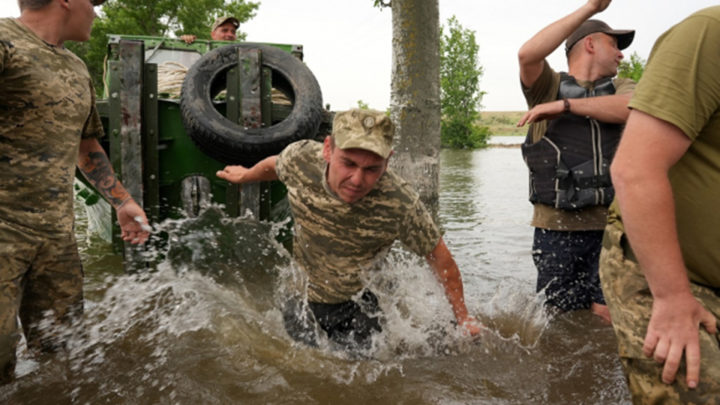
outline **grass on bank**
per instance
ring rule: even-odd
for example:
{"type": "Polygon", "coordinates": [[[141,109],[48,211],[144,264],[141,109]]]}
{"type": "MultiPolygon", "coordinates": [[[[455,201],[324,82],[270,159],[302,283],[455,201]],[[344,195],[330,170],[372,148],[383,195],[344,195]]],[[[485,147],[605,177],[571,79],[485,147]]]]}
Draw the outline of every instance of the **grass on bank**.
{"type": "Polygon", "coordinates": [[[527,125],[523,127],[517,128],[517,123],[525,112],[526,111],[481,111],[480,116],[479,125],[488,127],[490,136],[525,136],[527,132],[527,125]]]}

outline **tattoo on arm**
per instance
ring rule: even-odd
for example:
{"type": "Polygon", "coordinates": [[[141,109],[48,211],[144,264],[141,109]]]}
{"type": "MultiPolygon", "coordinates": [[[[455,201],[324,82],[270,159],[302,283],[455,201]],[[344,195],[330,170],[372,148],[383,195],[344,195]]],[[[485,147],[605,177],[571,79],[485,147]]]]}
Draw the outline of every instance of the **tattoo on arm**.
{"type": "Polygon", "coordinates": [[[79,162],[78,166],[85,176],[92,184],[112,205],[116,207],[120,205],[131,196],[118,180],[113,171],[110,163],[105,153],[101,152],[89,152],[87,157],[79,162]]]}

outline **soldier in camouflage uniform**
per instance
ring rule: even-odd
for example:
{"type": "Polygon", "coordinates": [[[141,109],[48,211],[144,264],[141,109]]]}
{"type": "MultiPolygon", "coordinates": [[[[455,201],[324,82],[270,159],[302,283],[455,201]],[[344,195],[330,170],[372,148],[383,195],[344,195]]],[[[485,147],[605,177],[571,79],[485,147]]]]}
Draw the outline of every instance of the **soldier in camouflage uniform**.
{"type": "MultiPolygon", "coordinates": [[[[391,151],[394,127],[388,116],[378,111],[357,109],[336,114],[333,124],[333,134],[322,143],[306,140],[289,145],[280,155],[267,158],[249,169],[239,166],[227,166],[218,176],[234,183],[241,183],[279,179],[286,185],[295,226],[293,255],[298,265],[308,277],[307,304],[313,317],[330,339],[343,345],[369,347],[372,334],[380,330],[376,297],[366,289],[363,281],[367,272],[380,268],[382,260],[394,241],[399,240],[411,251],[426,258],[442,284],[458,323],[471,334],[479,333],[480,326],[468,313],[464,301],[460,272],[430,215],[415,192],[387,166],[391,151]]],[[[294,338],[313,344],[312,327],[301,325],[303,304],[286,311],[286,326],[294,338]]]]}
{"type": "Polygon", "coordinates": [[[618,341],[618,348],[635,404],[676,403],[699,404],[720,404],[720,341],[716,322],[720,315],[720,158],[720,53],[720,5],[697,12],[663,34],[656,42],[643,75],[629,104],[632,110],[612,167],[612,179],[616,189],[616,200],[611,207],[600,259],[600,276],[618,341]]]}
{"type": "Polygon", "coordinates": [[[95,15],[93,7],[103,0],[20,0],[21,17],[0,19],[0,384],[13,378],[20,332],[17,317],[21,322],[30,349],[53,349],[62,343],[38,325],[62,325],[81,313],[83,273],[74,236],[73,182],[76,165],[115,208],[124,240],[143,243],[149,235],[141,226],[147,222],[144,212],[115,178],[106,155],[96,138],[104,133],[95,107],[94,90],[84,63],[63,46],[65,40],[86,41],[95,15]]]}

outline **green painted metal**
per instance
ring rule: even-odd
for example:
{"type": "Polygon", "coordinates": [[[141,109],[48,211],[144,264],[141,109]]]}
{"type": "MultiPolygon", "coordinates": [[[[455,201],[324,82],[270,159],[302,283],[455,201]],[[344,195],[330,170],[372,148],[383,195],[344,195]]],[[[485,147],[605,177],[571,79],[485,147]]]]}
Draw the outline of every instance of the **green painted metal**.
{"type": "MultiPolygon", "coordinates": [[[[229,216],[238,216],[240,195],[238,187],[216,177],[215,173],[225,165],[206,155],[197,148],[183,127],[179,99],[163,98],[163,94],[158,94],[158,65],[148,60],[160,54],[160,50],[168,50],[196,58],[208,51],[229,43],[224,41],[197,41],[190,45],[179,39],[124,35],[110,37],[105,78],[106,84],[105,97],[97,103],[107,136],[102,142],[108,153],[113,166],[123,182],[128,183],[123,176],[123,155],[130,159],[122,132],[127,130],[127,98],[123,98],[127,83],[128,72],[124,72],[122,43],[140,43],[145,51],[130,57],[138,58],[139,67],[140,89],[132,89],[131,93],[136,94],[140,100],[142,118],[139,127],[141,142],[137,147],[137,153],[142,156],[140,164],[142,184],[133,186],[140,187],[143,204],[150,220],[154,223],[170,218],[179,218],[184,216],[181,192],[183,179],[194,176],[202,176],[209,180],[212,202],[224,205],[229,216]]],[[[290,215],[286,197],[286,190],[280,181],[261,185],[260,201],[260,220],[282,221],[290,215]]],[[[273,105],[271,101],[271,70],[255,66],[260,88],[260,104],[262,125],[270,125],[274,120],[281,120],[287,113],[288,107],[273,105]]],[[[242,119],[242,78],[239,69],[231,69],[227,78],[228,88],[226,100],[215,104],[219,112],[237,123],[242,119]]],[[[302,45],[270,44],[296,55],[302,58],[302,45]]],[[[113,245],[117,247],[123,246],[116,230],[113,234],[113,245]]],[[[281,241],[288,242],[289,230],[282,233],[281,241]]]]}
{"type": "Polygon", "coordinates": [[[143,118],[142,122],[143,134],[142,140],[143,162],[144,207],[147,215],[151,223],[155,223],[160,220],[159,210],[160,206],[158,142],[158,133],[159,129],[158,112],[157,65],[148,63],[144,65],[143,84],[143,118]]]}

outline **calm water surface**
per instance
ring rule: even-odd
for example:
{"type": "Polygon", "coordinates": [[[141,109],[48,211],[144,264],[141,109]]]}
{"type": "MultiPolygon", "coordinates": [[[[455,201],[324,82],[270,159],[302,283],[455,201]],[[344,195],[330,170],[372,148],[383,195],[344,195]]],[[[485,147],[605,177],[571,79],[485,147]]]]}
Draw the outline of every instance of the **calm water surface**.
{"type": "Polygon", "coordinates": [[[279,308],[295,284],[303,281],[284,251],[274,240],[272,226],[242,219],[230,220],[211,209],[197,219],[164,223],[157,228],[170,235],[168,247],[149,254],[159,262],[151,271],[133,275],[122,274],[122,259],[105,244],[85,234],[87,220],[79,209],[78,232],[86,274],[86,310],[83,325],[64,331],[70,343],[67,352],[52,356],[32,356],[23,350],[18,367],[19,380],[0,389],[0,403],[21,404],[295,404],[626,404],[629,398],[617,356],[612,329],[585,311],[549,319],[541,309],[542,297],[534,293],[535,270],[530,256],[531,230],[528,224],[532,208],[526,200],[527,176],[518,148],[493,147],[478,151],[444,151],[442,155],[440,216],[446,239],[463,273],[468,308],[489,327],[487,333],[475,340],[459,335],[452,326],[452,315],[436,281],[423,263],[398,249],[393,251],[384,272],[370,276],[369,282],[379,298],[388,320],[371,353],[350,356],[324,345],[313,349],[294,343],[285,333],[279,308]]]}

